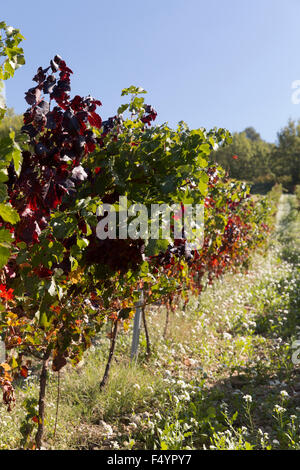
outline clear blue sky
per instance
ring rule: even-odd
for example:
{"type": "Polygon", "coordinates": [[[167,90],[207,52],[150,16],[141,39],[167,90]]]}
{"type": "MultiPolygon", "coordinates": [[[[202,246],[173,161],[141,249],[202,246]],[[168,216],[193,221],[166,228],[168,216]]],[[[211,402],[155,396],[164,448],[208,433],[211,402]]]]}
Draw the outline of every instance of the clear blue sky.
{"type": "Polygon", "coordinates": [[[55,53],[60,54],[74,72],[72,84],[72,94],[93,95],[103,102],[101,113],[103,118],[113,115],[120,103],[120,90],[133,84],[144,87],[148,92],[147,101],[158,110],[158,122],[168,121],[172,127],[180,120],[186,121],[190,127],[225,127],[232,131],[240,131],[252,124],[267,141],[275,141],[277,131],[285,125],[289,117],[298,119],[300,115],[300,106],[291,103],[291,83],[300,78],[300,0],[173,0],[52,0],[48,2],[33,0],[4,0],[1,5],[1,19],[14,27],[18,27],[26,38],[24,45],[26,64],[7,84],[7,104],[20,114],[25,111],[24,91],[32,85],[32,78],[38,66],[46,66],[55,53]]]}

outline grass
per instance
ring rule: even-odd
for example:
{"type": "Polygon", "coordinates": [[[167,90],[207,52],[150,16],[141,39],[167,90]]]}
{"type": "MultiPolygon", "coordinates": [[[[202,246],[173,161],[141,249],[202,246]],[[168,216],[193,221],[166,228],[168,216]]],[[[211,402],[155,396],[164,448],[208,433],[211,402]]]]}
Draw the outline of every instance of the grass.
{"type": "MultiPolygon", "coordinates": [[[[162,339],[166,312],[164,307],[154,306],[146,312],[152,347],[152,355],[147,363],[145,337],[142,332],[139,359],[135,365],[129,362],[132,330],[120,333],[108,386],[100,392],[99,385],[107,356],[109,341],[103,334],[85,356],[84,362],[77,370],[67,366],[61,373],[61,395],[56,436],[53,437],[56,411],[57,375],[50,373],[47,394],[47,426],[46,447],[55,449],[300,449],[299,423],[300,419],[300,368],[292,362],[293,344],[300,332],[300,281],[299,264],[300,244],[299,239],[300,217],[295,198],[289,194],[281,197],[277,221],[277,234],[266,254],[255,254],[249,271],[230,273],[206,288],[200,298],[192,298],[185,311],[180,303],[171,317],[166,340],[162,339]]],[[[37,378],[34,374],[17,384],[17,406],[10,415],[0,406],[0,448],[19,448],[19,427],[24,415],[22,400],[37,395],[37,378]]]]}

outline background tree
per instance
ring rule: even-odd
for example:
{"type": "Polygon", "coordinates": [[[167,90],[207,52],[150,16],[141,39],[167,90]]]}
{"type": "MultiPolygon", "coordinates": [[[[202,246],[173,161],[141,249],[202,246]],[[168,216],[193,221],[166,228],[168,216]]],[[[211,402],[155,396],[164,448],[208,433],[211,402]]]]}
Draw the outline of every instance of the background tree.
{"type": "Polygon", "coordinates": [[[242,132],[233,134],[233,140],[231,145],[227,146],[221,146],[214,154],[215,161],[225,168],[228,172],[230,177],[237,179],[241,179],[253,183],[261,182],[264,183],[274,182],[274,176],[270,167],[271,156],[275,146],[266,142],[261,138],[259,133],[252,127],[248,127],[242,132]]]}
{"type": "Polygon", "coordinates": [[[15,114],[14,109],[12,108],[7,108],[5,115],[3,119],[0,123],[0,139],[2,139],[6,137],[8,137],[10,132],[13,131],[15,132],[15,141],[22,145],[24,141],[24,137],[21,132],[21,128],[23,124],[23,117],[24,116],[15,114]]]}
{"type": "Polygon", "coordinates": [[[244,132],[245,133],[247,138],[254,142],[257,141],[261,140],[261,137],[259,133],[251,126],[245,129],[244,132]]]}
{"type": "Polygon", "coordinates": [[[290,119],[288,123],[278,134],[278,141],[276,147],[272,153],[272,158],[270,164],[272,170],[276,176],[277,181],[281,183],[289,189],[291,189],[300,182],[300,121],[296,122],[290,119]]]}

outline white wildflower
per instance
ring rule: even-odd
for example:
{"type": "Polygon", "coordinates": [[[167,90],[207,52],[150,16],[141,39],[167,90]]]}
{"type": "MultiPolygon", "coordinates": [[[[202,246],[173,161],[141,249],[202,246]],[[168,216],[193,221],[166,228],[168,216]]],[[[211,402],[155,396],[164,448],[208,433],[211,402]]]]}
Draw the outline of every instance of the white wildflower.
{"type": "Polygon", "coordinates": [[[244,395],[243,398],[244,401],[248,403],[251,403],[252,401],[252,396],[250,395],[244,395]]]}

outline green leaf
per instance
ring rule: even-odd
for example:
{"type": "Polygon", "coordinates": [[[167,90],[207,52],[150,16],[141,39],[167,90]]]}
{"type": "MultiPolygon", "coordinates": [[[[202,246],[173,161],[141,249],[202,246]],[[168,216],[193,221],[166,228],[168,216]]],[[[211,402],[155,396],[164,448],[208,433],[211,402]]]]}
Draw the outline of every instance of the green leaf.
{"type": "Polygon", "coordinates": [[[0,247],[0,269],[1,269],[6,265],[11,253],[9,248],[1,244],[0,247]]]}
{"type": "Polygon", "coordinates": [[[128,109],[129,105],[130,104],[124,104],[119,107],[117,112],[119,113],[117,114],[121,114],[123,113],[128,109]]]}
{"type": "Polygon", "coordinates": [[[197,163],[199,166],[199,167],[203,168],[207,167],[208,164],[207,159],[206,161],[203,157],[199,156],[197,158],[197,163]]]}
{"type": "MultiPolygon", "coordinates": [[[[5,169],[0,169],[0,183],[3,183],[7,181],[8,179],[8,175],[6,167],[5,169]]],[[[0,162],[1,164],[1,160],[0,162]]]]}
{"type": "Polygon", "coordinates": [[[0,148],[1,164],[6,163],[6,167],[13,159],[15,167],[17,174],[20,168],[21,154],[21,150],[18,144],[14,141],[15,135],[14,131],[11,131],[8,136],[3,137],[0,141],[0,148]]]}
{"type": "Polygon", "coordinates": [[[85,238],[77,238],[77,245],[81,250],[85,248],[89,245],[89,240],[88,240],[85,238]]]}
{"type": "Polygon", "coordinates": [[[21,168],[21,164],[22,156],[21,150],[19,146],[15,141],[15,132],[13,131],[11,131],[9,135],[11,139],[13,147],[11,155],[14,163],[15,170],[18,176],[19,176],[21,168]]]}
{"type": "Polygon", "coordinates": [[[198,188],[199,190],[203,196],[206,196],[208,188],[206,183],[201,180],[198,184],[198,188]]]}
{"type": "Polygon", "coordinates": [[[205,144],[200,145],[200,151],[206,154],[207,155],[209,155],[211,153],[211,149],[209,144],[207,143],[203,143],[205,144]]]}
{"type": "Polygon", "coordinates": [[[146,93],[148,92],[141,87],[130,86],[129,88],[124,88],[122,91],[121,96],[123,96],[131,94],[137,94],[146,93]]]}
{"type": "Polygon", "coordinates": [[[169,242],[168,240],[154,239],[150,238],[147,245],[146,244],[145,252],[147,256],[151,256],[156,255],[161,251],[165,252],[166,251],[169,244],[169,242]]]}
{"type": "Polygon", "coordinates": [[[147,275],[149,272],[149,263],[146,261],[144,261],[140,266],[140,274],[143,275],[147,275]]]}
{"type": "Polygon", "coordinates": [[[0,183],[0,203],[5,201],[6,200],[8,195],[7,194],[7,186],[4,184],[0,183]]]}
{"type": "Polygon", "coordinates": [[[66,216],[60,214],[56,214],[54,218],[51,220],[51,224],[53,228],[53,232],[54,236],[58,239],[64,239],[69,237],[73,234],[76,229],[77,225],[77,220],[76,222],[75,218],[69,217],[66,218],[66,216]]]}
{"type": "Polygon", "coordinates": [[[40,315],[40,319],[39,323],[41,327],[46,328],[47,328],[48,325],[48,323],[49,325],[47,316],[45,312],[44,312],[40,315]]]}
{"type": "Polygon", "coordinates": [[[12,236],[9,230],[2,228],[0,228],[0,243],[2,244],[3,242],[6,243],[10,244],[12,240],[12,236]]]}
{"type": "Polygon", "coordinates": [[[3,203],[0,203],[0,215],[5,222],[8,222],[14,225],[15,224],[20,220],[18,213],[15,209],[8,205],[3,203]]]}

